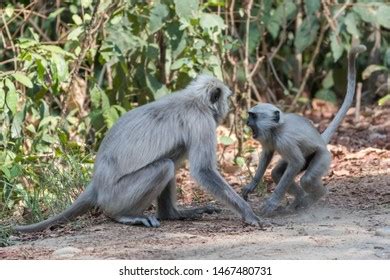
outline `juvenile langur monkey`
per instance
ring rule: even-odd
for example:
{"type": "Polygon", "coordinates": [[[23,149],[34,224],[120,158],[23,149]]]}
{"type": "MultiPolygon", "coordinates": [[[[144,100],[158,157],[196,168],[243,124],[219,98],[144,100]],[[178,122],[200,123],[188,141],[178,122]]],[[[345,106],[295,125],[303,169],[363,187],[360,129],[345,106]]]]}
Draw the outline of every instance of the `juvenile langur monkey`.
{"type": "Polygon", "coordinates": [[[216,152],[216,127],[224,119],[228,112],[230,91],[227,86],[217,79],[206,75],[200,75],[184,89],[153,102],[130,111],[123,115],[109,131],[103,140],[97,153],[92,181],[70,207],[58,215],[36,224],[15,227],[16,231],[27,232],[39,231],[56,224],[65,222],[82,214],[92,207],[98,207],[107,215],[118,222],[126,224],[140,224],[149,227],[157,227],[161,224],[156,217],[143,215],[144,211],[157,199],[157,218],[162,219],[182,219],[199,217],[203,213],[211,213],[215,211],[213,207],[179,210],[176,206],[176,195],[175,176],[176,170],[184,159],[188,157],[192,176],[212,194],[240,214],[246,223],[252,225],[259,225],[260,221],[249,206],[228,184],[217,171],[216,152]]]}
{"type": "Polygon", "coordinates": [[[366,46],[360,45],[351,49],[348,58],[348,80],[347,91],[344,102],[335,117],[324,132],[320,134],[310,121],[303,117],[296,114],[284,113],[272,104],[259,104],[250,109],[247,124],[253,130],[253,137],[261,143],[263,149],[260,156],[259,165],[252,182],[243,189],[242,196],[247,201],[248,194],[254,190],[262,178],[275,152],[280,153],[281,159],[272,171],[272,179],[277,185],[272,195],[262,207],[261,213],[268,216],[275,213],[286,192],[296,197],[287,210],[290,211],[308,207],[318,200],[326,193],[326,189],[323,185],[321,179],[327,172],[331,162],[331,155],[327,148],[327,144],[346,114],[354,98],[356,78],[356,69],[355,64],[357,55],[366,50],[366,46]],[[300,180],[300,186],[295,183],[294,179],[301,171],[305,171],[300,180]]]}

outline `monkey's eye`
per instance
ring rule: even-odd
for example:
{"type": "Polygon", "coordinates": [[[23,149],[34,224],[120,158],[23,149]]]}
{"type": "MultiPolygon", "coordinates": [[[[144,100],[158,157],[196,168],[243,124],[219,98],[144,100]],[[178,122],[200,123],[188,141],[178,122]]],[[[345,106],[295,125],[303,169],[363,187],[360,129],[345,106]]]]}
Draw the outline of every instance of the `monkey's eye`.
{"type": "Polygon", "coordinates": [[[210,97],[210,102],[213,104],[218,101],[221,95],[221,89],[217,87],[218,88],[216,88],[211,92],[210,97]]]}
{"type": "Polygon", "coordinates": [[[279,122],[280,118],[280,112],[278,111],[274,111],[273,115],[273,119],[275,122],[279,122]]]}

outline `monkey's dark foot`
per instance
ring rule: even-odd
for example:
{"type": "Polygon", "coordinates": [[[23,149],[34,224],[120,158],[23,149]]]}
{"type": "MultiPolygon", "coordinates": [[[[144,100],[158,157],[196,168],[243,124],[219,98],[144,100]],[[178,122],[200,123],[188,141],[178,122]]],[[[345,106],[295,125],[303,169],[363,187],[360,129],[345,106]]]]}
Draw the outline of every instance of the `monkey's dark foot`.
{"type": "Polygon", "coordinates": [[[241,194],[244,200],[247,201],[248,199],[248,195],[252,192],[253,192],[256,187],[256,185],[252,184],[248,184],[248,185],[244,187],[241,194]]]}
{"type": "Polygon", "coordinates": [[[248,216],[243,218],[244,223],[247,225],[252,226],[259,227],[263,229],[265,229],[267,227],[271,226],[271,224],[265,221],[260,219],[260,218],[253,214],[254,215],[248,215],[248,216]]]}
{"type": "Polygon", "coordinates": [[[309,208],[319,200],[326,192],[321,192],[323,193],[313,194],[308,194],[302,197],[298,198],[295,199],[292,204],[290,204],[287,208],[288,211],[293,212],[301,211],[309,208]]]}
{"type": "Polygon", "coordinates": [[[267,217],[271,217],[280,214],[282,207],[279,206],[279,203],[274,202],[273,200],[269,199],[263,205],[260,210],[260,214],[263,216],[267,217]]]}
{"type": "Polygon", "coordinates": [[[300,197],[296,197],[292,203],[288,205],[287,204],[286,211],[290,213],[298,212],[296,211],[307,209],[311,204],[312,203],[311,200],[308,195],[307,195],[300,197]]]}
{"type": "Polygon", "coordinates": [[[156,228],[160,226],[160,223],[155,216],[121,216],[123,217],[113,218],[118,222],[123,224],[132,225],[143,225],[147,227],[151,227],[156,228]]]}

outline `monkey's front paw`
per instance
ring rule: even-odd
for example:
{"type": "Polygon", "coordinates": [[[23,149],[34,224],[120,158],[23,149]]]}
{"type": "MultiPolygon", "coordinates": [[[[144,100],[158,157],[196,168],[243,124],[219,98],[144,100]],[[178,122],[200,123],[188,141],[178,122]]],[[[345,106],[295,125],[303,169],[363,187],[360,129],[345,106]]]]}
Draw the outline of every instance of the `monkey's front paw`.
{"type": "Polygon", "coordinates": [[[251,183],[249,184],[243,188],[243,189],[241,194],[244,200],[246,201],[248,200],[248,196],[256,187],[256,185],[251,183]]]}
{"type": "Polygon", "coordinates": [[[271,200],[267,200],[262,206],[260,210],[260,215],[268,217],[273,216],[279,213],[278,211],[279,207],[279,203],[274,202],[276,201],[271,200]]]}
{"type": "Polygon", "coordinates": [[[260,218],[255,215],[250,215],[252,216],[246,217],[244,218],[244,222],[246,225],[260,227],[262,228],[269,227],[271,224],[265,221],[260,219],[260,218]]]}

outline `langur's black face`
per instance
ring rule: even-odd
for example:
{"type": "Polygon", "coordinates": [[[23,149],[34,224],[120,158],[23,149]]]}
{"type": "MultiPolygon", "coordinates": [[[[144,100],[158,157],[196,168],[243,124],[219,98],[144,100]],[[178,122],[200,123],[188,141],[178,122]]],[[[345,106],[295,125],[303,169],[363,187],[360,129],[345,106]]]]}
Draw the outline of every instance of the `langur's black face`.
{"type": "Polygon", "coordinates": [[[253,138],[255,138],[256,139],[258,135],[258,130],[256,122],[257,122],[257,114],[253,112],[249,112],[248,114],[247,125],[251,128],[253,136],[253,138]]]}
{"type": "Polygon", "coordinates": [[[271,130],[280,125],[280,110],[271,104],[264,103],[257,105],[249,110],[248,115],[247,124],[251,129],[253,133],[253,137],[256,139],[260,139],[258,138],[265,133],[267,133],[271,130]]]}

